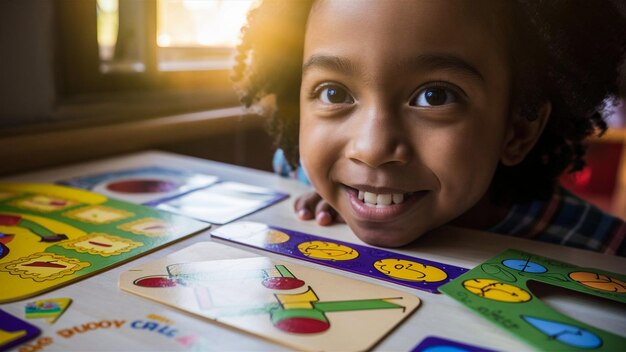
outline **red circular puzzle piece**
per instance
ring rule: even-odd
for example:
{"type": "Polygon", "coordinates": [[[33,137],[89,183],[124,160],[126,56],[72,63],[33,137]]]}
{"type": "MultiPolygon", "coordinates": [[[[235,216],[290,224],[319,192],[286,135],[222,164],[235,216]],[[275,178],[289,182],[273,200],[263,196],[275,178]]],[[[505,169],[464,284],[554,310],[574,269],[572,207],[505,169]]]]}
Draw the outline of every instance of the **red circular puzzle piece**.
{"type": "Polygon", "coordinates": [[[150,277],[145,277],[135,280],[134,283],[135,285],[143,287],[151,287],[155,288],[164,287],[173,287],[177,285],[176,282],[166,277],[160,276],[154,276],[150,277]]]}
{"type": "Polygon", "coordinates": [[[286,290],[302,287],[306,283],[300,279],[289,277],[270,277],[263,280],[262,284],[269,289],[286,290]]]}
{"type": "Polygon", "coordinates": [[[303,317],[293,317],[284,319],[275,323],[276,327],[283,331],[291,333],[303,333],[301,334],[317,333],[325,331],[331,326],[329,322],[311,318],[303,317]]]}
{"type": "Polygon", "coordinates": [[[121,193],[156,193],[169,192],[177,189],[178,185],[176,183],[164,180],[142,179],[136,179],[134,180],[127,180],[111,182],[105,187],[110,190],[121,193]]]}

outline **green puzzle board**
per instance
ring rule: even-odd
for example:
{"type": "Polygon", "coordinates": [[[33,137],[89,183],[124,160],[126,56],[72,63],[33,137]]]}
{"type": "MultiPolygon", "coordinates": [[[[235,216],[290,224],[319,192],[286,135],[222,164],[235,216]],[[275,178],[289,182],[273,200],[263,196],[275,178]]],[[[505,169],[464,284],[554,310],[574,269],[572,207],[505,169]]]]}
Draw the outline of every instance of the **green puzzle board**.
{"type": "Polygon", "coordinates": [[[527,285],[532,280],[619,302],[626,303],[626,276],[597,269],[585,268],[520,251],[509,249],[478,266],[449,283],[438,288],[441,292],[460,302],[488,320],[542,350],[558,351],[593,350],[620,351],[626,346],[626,338],[614,334],[575,320],[551,308],[534,295],[527,285]]]}
{"type": "Polygon", "coordinates": [[[113,199],[88,191],[50,184],[0,183],[0,281],[2,285],[0,292],[0,304],[34,296],[70,283],[115,266],[209,227],[209,224],[162,211],[113,199]]]}

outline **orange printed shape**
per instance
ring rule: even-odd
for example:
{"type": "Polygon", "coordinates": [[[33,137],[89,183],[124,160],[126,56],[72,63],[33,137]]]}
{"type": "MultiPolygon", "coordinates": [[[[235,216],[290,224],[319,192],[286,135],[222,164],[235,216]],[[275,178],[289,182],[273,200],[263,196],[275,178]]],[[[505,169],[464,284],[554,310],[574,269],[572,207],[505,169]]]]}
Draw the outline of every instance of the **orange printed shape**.
{"type": "Polygon", "coordinates": [[[573,272],[569,274],[570,278],[579,283],[590,288],[605,291],[620,293],[626,293],[626,283],[620,280],[604,275],[592,272],[586,272],[581,271],[577,272],[573,272]]]}

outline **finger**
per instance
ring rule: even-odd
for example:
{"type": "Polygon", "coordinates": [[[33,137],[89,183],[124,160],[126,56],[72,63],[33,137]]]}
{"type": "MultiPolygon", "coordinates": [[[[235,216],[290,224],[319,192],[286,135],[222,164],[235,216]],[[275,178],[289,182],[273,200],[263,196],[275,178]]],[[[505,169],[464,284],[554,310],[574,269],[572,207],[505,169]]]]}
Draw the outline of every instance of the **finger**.
{"type": "Polygon", "coordinates": [[[315,211],[315,218],[317,223],[322,226],[327,226],[333,224],[336,213],[334,209],[324,200],[320,200],[317,204],[315,211]]]}
{"type": "Polygon", "coordinates": [[[314,218],[314,209],[317,204],[321,199],[318,194],[314,192],[311,192],[306,194],[299,196],[294,203],[294,210],[299,218],[302,220],[310,220],[314,218]]]}

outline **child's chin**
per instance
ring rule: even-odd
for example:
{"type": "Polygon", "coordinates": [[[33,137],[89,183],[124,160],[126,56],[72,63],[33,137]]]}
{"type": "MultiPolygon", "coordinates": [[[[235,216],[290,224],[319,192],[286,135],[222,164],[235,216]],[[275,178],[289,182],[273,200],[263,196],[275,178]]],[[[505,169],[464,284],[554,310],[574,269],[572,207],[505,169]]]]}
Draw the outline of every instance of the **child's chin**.
{"type": "Polygon", "coordinates": [[[412,234],[405,233],[401,233],[397,231],[374,229],[351,228],[359,239],[368,244],[381,247],[395,248],[404,246],[412,242],[420,236],[421,234],[410,233],[412,234]]]}

